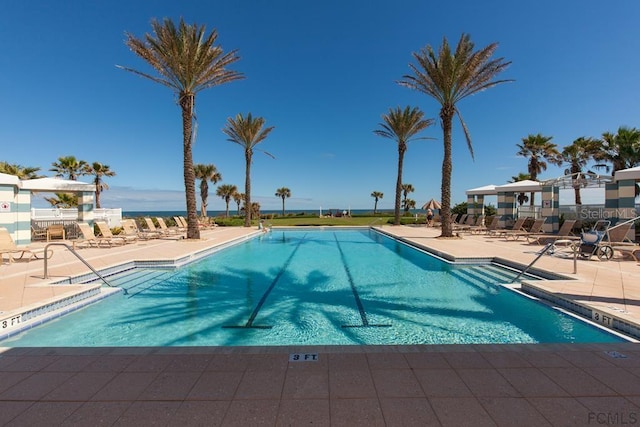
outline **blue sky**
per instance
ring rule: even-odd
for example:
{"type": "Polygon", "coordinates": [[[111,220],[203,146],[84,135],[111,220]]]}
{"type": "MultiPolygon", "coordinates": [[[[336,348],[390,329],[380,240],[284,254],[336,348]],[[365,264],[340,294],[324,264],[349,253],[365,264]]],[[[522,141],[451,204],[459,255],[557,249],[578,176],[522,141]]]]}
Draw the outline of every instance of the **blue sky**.
{"type": "MultiPolygon", "coordinates": [[[[286,203],[289,209],[373,209],[372,190],[385,193],[377,207],[389,210],[393,206],[397,159],[397,144],[373,134],[383,113],[396,106],[418,106],[429,117],[438,117],[438,104],[429,97],[396,84],[409,70],[412,54],[428,44],[438,47],[445,35],[454,46],[462,33],[469,33],[477,48],[498,41],[497,55],[513,63],[500,77],[515,80],[463,100],[458,106],[470,130],[476,158],[472,161],[458,122],[454,123],[452,203],[466,202],[465,190],[489,184],[503,185],[520,172],[526,172],[526,159],[516,156],[517,146],[526,135],[540,133],[551,136],[560,149],[582,135],[597,137],[622,125],[640,127],[638,110],[640,45],[637,29],[640,4],[637,0],[601,1],[459,1],[455,2],[358,0],[296,1],[80,1],[8,0],[0,3],[0,111],[0,160],[47,170],[59,156],[74,155],[80,159],[108,164],[118,175],[105,181],[111,186],[102,196],[103,206],[135,210],[184,210],[182,167],[182,132],[180,110],[170,89],[116,68],[117,64],[149,72],[149,68],[124,45],[125,31],[140,37],[151,30],[150,19],[169,17],[218,29],[218,41],[226,51],[237,49],[241,59],[232,67],[247,78],[197,94],[198,135],[194,148],[194,163],[214,163],[224,178],[220,184],[234,184],[244,190],[244,158],[242,148],[228,141],[222,131],[227,118],[242,112],[264,117],[275,129],[260,147],[276,156],[275,160],[256,152],[252,168],[252,198],[265,209],[279,209],[282,201],[273,195],[283,185],[293,193],[286,203]]],[[[405,159],[404,181],[417,189],[411,196],[420,205],[441,192],[442,131],[438,121],[421,135],[436,139],[411,143],[405,159]]],[[[224,210],[223,201],[215,196],[215,185],[210,185],[209,209],[224,210]]],[[[560,177],[564,168],[550,167],[540,178],[560,177]]]]}

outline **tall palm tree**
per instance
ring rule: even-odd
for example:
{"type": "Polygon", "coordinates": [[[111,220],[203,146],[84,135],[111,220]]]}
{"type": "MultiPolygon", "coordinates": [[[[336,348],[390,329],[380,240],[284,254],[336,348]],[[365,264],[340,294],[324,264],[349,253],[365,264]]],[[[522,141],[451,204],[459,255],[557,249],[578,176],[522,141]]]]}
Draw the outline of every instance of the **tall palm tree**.
{"type": "Polygon", "coordinates": [[[17,176],[20,180],[27,179],[34,179],[42,177],[36,173],[41,169],[38,167],[26,167],[16,164],[11,164],[7,162],[3,161],[0,164],[0,173],[17,176]]]}
{"type": "Polygon", "coordinates": [[[600,162],[596,167],[610,169],[606,163],[611,164],[614,173],[619,170],[633,167],[640,164],[640,130],[623,126],[618,129],[617,133],[613,134],[609,132],[602,133],[601,150],[594,156],[596,160],[600,162]]]}
{"type": "MultiPolygon", "coordinates": [[[[610,170],[608,163],[612,164],[612,173],[614,176],[616,171],[629,168],[634,167],[640,164],[640,130],[636,128],[631,128],[623,126],[618,129],[617,134],[607,132],[602,135],[601,150],[594,155],[594,159],[600,163],[594,167],[610,170]]],[[[637,182],[635,185],[635,195],[637,198],[640,194],[640,186],[637,182]]]]}
{"type": "Polygon", "coordinates": [[[229,218],[229,203],[231,198],[237,194],[237,188],[235,185],[227,184],[217,186],[216,195],[220,197],[225,201],[226,207],[226,217],[229,218]]]}
{"type": "Polygon", "coordinates": [[[276,190],[275,196],[282,198],[282,216],[285,216],[285,198],[287,198],[291,197],[291,193],[290,189],[286,187],[283,187],[276,190]]]}
{"type": "Polygon", "coordinates": [[[237,204],[237,214],[239,217],[241,210],[241,204],[245,199],[245,194],[236,191],[233,195],[234,202],[237,204]]]}
{"type": "Polygon", "coordinates": [[[382,192],[377,191],[373,191],[371,194],[371,198],[372,196],[375,200],[374,209],[374,216],[377,212],[377,206],[379,199],[382,199],[384,195],[382,192]]]}
{"type": "MultiPolygon", "coordinates": [[[[243,147],[245,154],[246,169],[245,176],[245,206],[252,206],[250,193],[251,189],[250,174],[250,170],[253,152],[255,148],[258,144],[266,139],[269,134],[274,128],[273,126],[264,128],[265,120],[261,117],[256,117],[255,120],[249,112],[245,118],[241,113],[234,118],[228,118],[227,123],[222,131],[229,137],[228,141],[235,143],[243,147]]],[[[251,226],[251,219],[252,209],[247,209],[245,213],[245,227],[251,226]]],[[[275,158],[274,156],[264,150],[260,150],[270,157],[275,158]]]]}
{"type": "Polygon", "coordinates": [[[202,217],[207,217],[208,195],[208,181],[211,181],[214,185],[222,179],[222,175],[218,171],[215,165],[211,164],[196,164],[194,167],[194,171],[195,179],[201,180],[200,185],[201,209],[201,213],[202,217]]]}
{"type": "Polygon", "coordinates": [[[402,181],[404,157],[407,150],[409,142],[415,140],[428,139],[424,137],[417,138],[414,136],[434,123],[433,119],[424,119],[424,113],[417,107],[412,108],[408,106],[403,109],[399,107],[391,108],[388,113],[382,115],[383,122],[378,125],[382,128],[373,131],[376,135],[390,139],[395,140],[398,147],[398,159],[395,200],[394,215],[394,225],[400,225],[400,196],[402,189],[402,181]]]}
{"type": "Polygon", "coordinates": [[[96,208],[99,209],[101,208],[100,196],[102,191],[108,189],[109,187],[103,180],[104,177],[112,177],[116,175],[115,171],[110,170],[110,166],[97,162],[93,162],[92,164],[88,164],[85,168],[85,173],[88,175],[93,175],[94,177],[93,182],[96,189],[95,194],[95,198],[96,208]]]}
{"type": "Polygon", "coordinates": [[[589,137],[579,137],[573,141],[570,145],[564,147],[561,153],[561,157],[564,163],[568,164],[569,168],[565,171],[565,175],[571,175],[572,183],[574,189],[575,205],[581,205],[580,178],[584,168],[589,160],[600,151],[600,141],[589,137]]]}
{"type": "Polygon", "coordinates": [[[168,87],[175,92],[182,114],[183,136],[183,170],[188,224],[187,239],[196,239],[200,237],[197,216],[192,149],[195,131],[194,126],[196,94],[202,90],[240,79],[242,75],[226,68],[239,59],[235,50],[225,53],[220,46],[216,45],[217,33],[215,29],[206,37],[206,26],[188,25],[181,19],[177,28],[170,19],[165,18],[162,23],[154,19],[151,23],[154,35],[148,33],[140,40],[127,32],[125,43],[133,52],[148,63],[159,74],[155,76],[126,67],[121,68],[168,87]]]}
{"type": "Polygon", "coordinates": [[[452,136],[452,121],[455,114],[460,120],[472,158],[473,150],[469,133],[456,104],[464,98],[494,86],[512,80],[494,80],[494,78],[510,64],[501,58],[490,59],[497,47],[497,43],[493,43],[484,48],[474,52],[474,45],[467,34],[462,34],[455,51],[451,51],[448,41],[444,38],[437,54],[430,45],[412,54],[418,65],[409,64],[414,75],[406,75],[398,83],[403,86],[420,91],[435,99],[441,106],[439,114],[443,131],[444,154],[442,163],[441,204],[442,237],[453,237],[451,214],[452,136]]]}
{"type": "Polygon", "coordinates": [[[87,161],[81,160],[77,160],[74,156],[70,155],[70,156],[59,157],[57,162],[53,162],[50,171],[55,172],[55,176],[64,177],[70,180],[77,180],[78,176],[86,174],[87,161]]]}
{"type": "MultiPolygon", "coordinates": [[[[528,171],[531,180],[537,180],[538,174],[547,169],[547,162],[560,166],[562,163],[562,158],[560,153],[557,148],[557,145],[551,142],[553,137],[542,136],[540,133],[535,135],[531,134],[522,139],[522,144],[516,144],[519,149],[516,155],[528,158],[528,171]]],[[[531,191],[530,200],[530,206],[534,206],[535,202],[534,197],[535,193],[531,191]]]]}
{"type": "Polygon", "coordinates": [[[401,188],[402,188],[403,199],[402,200],[402,206],[404,207],[405,213],[409,211],[408,204],[408,194],[415,191],[415,189],[412,184],[402,184],[401,188]]]}

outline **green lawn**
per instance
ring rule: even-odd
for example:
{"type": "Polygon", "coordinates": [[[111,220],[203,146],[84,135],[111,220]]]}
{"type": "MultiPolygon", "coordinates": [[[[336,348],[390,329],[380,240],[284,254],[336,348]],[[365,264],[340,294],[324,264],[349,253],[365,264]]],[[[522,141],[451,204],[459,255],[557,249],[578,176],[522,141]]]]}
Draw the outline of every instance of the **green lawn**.
{"type": "Polygon", "coordinates": [[[329,226],[364,226],[384,224],[393,217],[371,216],[357,216],[353,217],[330,217],[326,218],[312,217],[276,217],[272,219],[266,219],[265,224],[273,226],[318,226],[322,225],[329,226]]]}
{"type": "MultiPolygon", "coordinates": [[[[302,215],[272,216],[271,215],[263,217],[266,225],[275,227],[308,226],[365,226],[393,224],[393,215],[357,215],[349,217],[325,217],[321,218],[315,215],[302,215]]],[[[226,218],[222,216],[217,216],[214,221],[221,226],[243,226],[244,222],[244,218],[237,216],[226,218]]],[[[414,215],[401,217],[401,224],[415,224],[416,220],[414,215]]],[[[426,219],[423,214],[417,218],[417,223],[424,224],[426,219]]],[[[256,227],[258,226],[258,220],[254,219],[251,224],[256,227]]]]}

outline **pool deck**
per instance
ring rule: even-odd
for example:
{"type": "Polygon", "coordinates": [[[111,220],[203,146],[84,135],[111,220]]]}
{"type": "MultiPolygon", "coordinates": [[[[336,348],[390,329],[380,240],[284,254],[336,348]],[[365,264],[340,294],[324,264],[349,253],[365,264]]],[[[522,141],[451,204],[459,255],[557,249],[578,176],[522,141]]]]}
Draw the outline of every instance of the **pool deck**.
{"type": "MultiPolygon", "coordinates": [[[[0,348],[0,425],[229,425],[320,425],[371,426],[422,425],[465,426],[500,425],[511,426],[635,424],[640,418],[640,345],[635,343],[612,344],[561,344],[302,347],[0,348]],[[298,354],[308,361],[289,361],[293,354],[298,354]]],[[[535,267],[566,276],[568,280],[536,282],[534,286],[559,300],[573,302],[634,326],[640,324],[640,265],[634,261],[617,257],[605,263],[594,258],[577,261],[576,275],[572,258],[544,255],[535,267]]],[[[50,279],[43,279],[43,260],[0,265],[0,320],[87,290],[85,285],[50,285],[54,281],[88,272],[87,268],[63,247],[56,246],[49,262],[50,279]]],[[[404,226],[383,226],[381,230],[455,260],[496,258],[525,265],[532,261],[541,246],[529,245],[522,238],[516,241],[466,234],[460,239],[437,239],[439,229],[404,226]]],[[[200,241],[150,240],[121,247],[79,250],[80,254],[98,270],[135,260],[173,260],[257,232],[246,228],[220,228],[203,232],[200,241]]]]}

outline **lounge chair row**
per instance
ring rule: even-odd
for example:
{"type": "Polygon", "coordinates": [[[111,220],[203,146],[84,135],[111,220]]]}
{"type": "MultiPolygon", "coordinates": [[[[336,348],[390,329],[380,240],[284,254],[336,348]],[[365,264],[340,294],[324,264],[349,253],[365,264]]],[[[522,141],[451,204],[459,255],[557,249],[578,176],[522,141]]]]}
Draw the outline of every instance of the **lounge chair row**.
{"type": "MultiPolygon", "coordinates": [[[[524,224],[532,218],[518,218],[511,228],[498,228],[498,217],[494,216],[490,224],[484,226],[484,216],[480,215],[474,221],[472,215],[462,215],[453,228],[455,232],[485,233],[488,237],[495,237],[514,241],[525,238],[529,244],[545,244],[562,241],[567,242],[580,242],[583,237],[572,232],[578,220],[565,220],[562,225],[556,233],[544,232],[543,227],[547,218],[541,218],[534,220],[530,228],[526,229],[524,224]]],[[[603,240],[607,245],[624,256],[640,262],[640,246],[627,237],[629,231],[632,226],[632,220],[609,228],[609,221],[599,221],[599,223],[606,223],[603,240]]]]}

